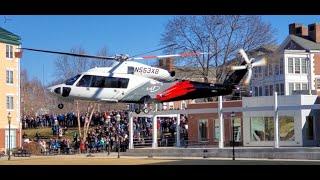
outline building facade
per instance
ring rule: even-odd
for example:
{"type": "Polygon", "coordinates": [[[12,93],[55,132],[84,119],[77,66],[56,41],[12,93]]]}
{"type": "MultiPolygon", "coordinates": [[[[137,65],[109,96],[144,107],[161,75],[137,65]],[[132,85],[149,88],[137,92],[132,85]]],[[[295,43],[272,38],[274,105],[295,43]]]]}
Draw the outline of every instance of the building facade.
{"type": "MultiPolygon", "coordinates": [[[[320,146],[320,115],[319,100],[318,95],[291,95],[289,96],[278,96],[278,103],[279,131],[279,146],[320,146]]],[[[267,97],[244,97],[242,101],[244,110],[243,113],[243,127],[244,125],[243,138],[243,146],[274,146],[275,136],[275,122],[274,101],[274,97],[271,96],[267,97]]]]}
{"type": "MultiPolygon", "coordinates": [[[[188,140],[190,145],[200,143],[205,143],[209,145],[218,145],[219,141],[220,133],[220,123],[218,117],[218,112],[211,112],[213,113],[207,112],[209,113],[193,114],[188,114],[188,140]]],[[[234,117],[235,137],[235,144],[239,145],[243,145],[243,129],[242,112],[236,112],[234,117]]],[[[225,112],[223,115],[223,120],[224,124],[223,125],[224,141],[227,146],[231,144],[232,138],[232,121],[230,112],[225,112]]],[[[217,110],[218,106],[218,102],[210,102],[206,103],[200,103],[190,104],[188,109],[192,110],[201,109],[208,109],[217,110]]],[[[242,101],[237,100],[235,101],[225,101],[221,104],[225,108],[242,108],[242,101]]]]}
{"type": "MultiPolygon", "coordinates": [[[[234,121],[234,138],[237,145],[261,147],[266,146],[271,147],[275,145],[275,116],[275,96],[265,96],[263,97],[245,97],[240,101],[225,101],[222,103],[223,125],[222,129],[223,133],[223,142],[225,146],[229,146],[232,141],[232,121],[231,112],[235,112],[234,121]]],[[[279,140],[279,145],[284,147],[293,146],[320,146],[320,98],[316,95],[290,95],[288,96],[277,96],[277,109],[279,140]]],[[[218,145],[220,140],[220,123],[218,114],[218,102],[208,103],[189,104],[189,110],[193,112],[188,114],[188,137],[189,141],[198,143],[205,142],[210,145],[218,145]]]]}
{"type": "MultiPolygon", "coordinates": [[[[223,101],[222,106],[223,125],[221,128],[218,116],[218,103],[204,103],[190,104],[188,109],[193,111],[188,116],[188,137],[190,144],[197,143],[205,143],[208,145],[213,145],[218,146],[221,129],[223,130],[223,142],[224,146],[230,146],[232,141],[232,121],[231,112],[235,112],[234,121],[234,137],[236,145],[244,146],[259,147],[263,146],[267,147],[271,147],[275,145],[275,123],[274,96],[265,96],[263,97],[245,97],[240,101],[223,101]]],[[[305,146],[320,146],[320,98],[316,95],[290,95],[288,96],[278,96],[278,110],[279,146],[283,147],[294,146],[292,147],[305,146]]]]}
{"type": "Polygon", "coordinates": [[[281,95],[304,94],[316,94],[320,95],[320,24],[316,23],[308,25],[308,27],[297,23],[289,24],[289,35],[273,53],[272,57],[267,57],[267,66],[255,68],[253,72],[253,77],[250,86],[253,96],[272,96],[274,91],[277,91],[281,95]]]}
{"type": "Polygon", "coordinates": [[[15,148],[21,146],[20,136],[21,138],[20,109],[20,59],[16,53],[21,44],[20,37],[0,27],[0,150],[5,151],[9,146],[9,137],[11,144],[10,148],[15,148]],[[11,125],[10,138],[9,135],[9,131],[8,116],[9,112],[11,116],[11,125]]]}

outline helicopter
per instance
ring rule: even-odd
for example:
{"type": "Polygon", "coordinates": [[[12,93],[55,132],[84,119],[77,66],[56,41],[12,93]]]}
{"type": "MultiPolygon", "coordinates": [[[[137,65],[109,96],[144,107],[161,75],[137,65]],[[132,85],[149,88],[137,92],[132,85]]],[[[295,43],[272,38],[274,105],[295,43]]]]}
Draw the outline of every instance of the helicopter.
{"type": "MultiPolygon", "coordinates": [[[[239,66],[232,66],[230,70],[235,70],[221,83],[213,83],[199,82],[188,80],[175,78],[175,71],[170,72],[162,68],[154,67],[136,61],[134,60],[155,59],[159,59],[177,57],[185,57],[202,55],[207,53],[197,52],[189,52],[177,54],[154,56],[131,57],[128,55],[117,55],[109,57],[103,56],[96,56],[81,54],[54,51],[26,48],[19,48],[25,50],[56,54],[73,56],[116,61],[111,67],[96,67],[66,80],[64,83],[55,85],[47,88],[50,93],[66,100],[81,100],[93,102],[124,103],[129,103],[138,104],[134,111],[138,114],[143,110],[144,113],[149,113],[148,104],[153,103],[159,103],[182,100],[222,96],[231,94],[237,87],[246,74],[248,73],[244,83],[248,84],[252,75],[252,68],[258,66],[263,66],[267,63],[264,57],[257,60],[248,57],[244,50],[240,48],[239,53],[244,60],[239,66]]],[[[64,104],[60,103],[57,108],[62,109],[64,104]]]]}

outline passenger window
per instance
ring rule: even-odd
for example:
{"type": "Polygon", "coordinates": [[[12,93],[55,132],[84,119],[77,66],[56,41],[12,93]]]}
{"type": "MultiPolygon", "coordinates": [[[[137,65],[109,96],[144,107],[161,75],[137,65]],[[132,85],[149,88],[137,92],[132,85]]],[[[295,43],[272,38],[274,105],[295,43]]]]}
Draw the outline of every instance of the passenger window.
{"type": "Polygon", "coordinates": [[[106,88],[127,88],[129,80],[128,78],[122,78],[110,77],[98,76],[84,75],[78,83],[77,86],[82,87],[87,87],[106,88]]]}
{"type": "Polygon", "coordinates": [[[104,88],[105,84],[105,77],[103,76],[93,76],[91,84],[91,88],[92,87],[104,88]]]}
{"type": "Polygon", "coordinates": [[[119,78],[111,77],[107,77],[105,83],[105,87],[110,88],[127,88],[129,79],[125,78],[119,78]]]}
{"type": "Polygon", "coordinates": [[[119,88],[127,88],[129,79],[123,78],[119,78],[119,88]]]}
{"type": "Polygon", "coordinates": [[[77,86],[82,87],[90,87],[90,83],[91,79],[92,76],[88,75],[84,75],[81,79],[77,84],[77,86]]]}

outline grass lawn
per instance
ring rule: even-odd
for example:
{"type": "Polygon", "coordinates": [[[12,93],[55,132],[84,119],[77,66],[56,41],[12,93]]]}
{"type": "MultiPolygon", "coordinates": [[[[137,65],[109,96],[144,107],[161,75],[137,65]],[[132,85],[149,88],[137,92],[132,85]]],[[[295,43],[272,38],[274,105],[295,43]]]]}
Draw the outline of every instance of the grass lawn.
{"type": "MultiPolygon", "coordinates": [[[[38,132],[40,135],[41,136],[45,136],[50,138],[53,137],[57,137],[52,135],[52,128],[50,127],[51,128],[46,128],[30,129],[24,129],[22,130],[22,134],[26,133],[24,134],[28,135],[26,136],[32,139],[35,138],[36,133],[38,132]]],[[[68,128],[68,130],[66,131],[64,136],[62,137],[65,137],[69,139],[73,139],[73,135],[75,131],[76,132],[78,133],[78,128],[68,128]]]]}

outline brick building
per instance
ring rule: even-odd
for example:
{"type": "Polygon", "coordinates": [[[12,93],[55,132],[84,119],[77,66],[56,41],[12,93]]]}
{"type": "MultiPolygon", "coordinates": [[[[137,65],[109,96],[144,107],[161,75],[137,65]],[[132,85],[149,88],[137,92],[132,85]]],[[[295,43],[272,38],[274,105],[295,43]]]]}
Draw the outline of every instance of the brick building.
{"type": "MultiPolygon", "coordinates": [[[[219,128],[219,124],[218,113],[204,113],[200,114],[188,114],[188,139],[192,142],[206,142],[211,145],[217,145],[219,141],[220,132],[219,128]]],[[[236,112],[234,121],[235,129],[235,142],[240,145],[242,145],[243,139],[242,135],[243,129],[242,112],[236,112]]],[[[232,138],[232,128],[231,113],[226,112],[223,116],[224,122],[224,135],[225,139],[224,140],[226,146],[230,145],[232,138]]],[[[208,108],[213,109],[217,109],[218,105],[218,102],[212,102],[208,103],[204,103],[190,104],[187,109],[204,109],[208,108]]],[[[223,101],[223,108],[239,107],[237,108],[242,107],[242,101],[223,101]]]]}
{"type": "Polygon", "coordinates": [[[0,118],[0,150],[3,151],[9,147],[9,135],[8,116],[9,112],[11,116],[11,129],[10,134],[11,144],[11,148],[14,148],[20,146],[20,134],[21,130],[20,121],[20,60],[15,53],[20,46],[20,37],[2,28],[0,28],[0,78],[0,118]]]}

